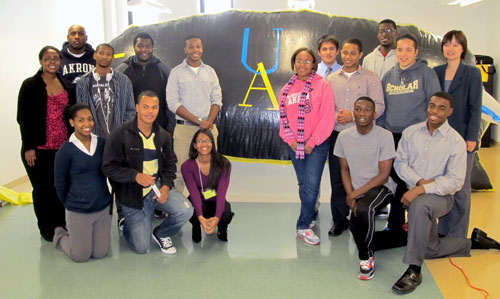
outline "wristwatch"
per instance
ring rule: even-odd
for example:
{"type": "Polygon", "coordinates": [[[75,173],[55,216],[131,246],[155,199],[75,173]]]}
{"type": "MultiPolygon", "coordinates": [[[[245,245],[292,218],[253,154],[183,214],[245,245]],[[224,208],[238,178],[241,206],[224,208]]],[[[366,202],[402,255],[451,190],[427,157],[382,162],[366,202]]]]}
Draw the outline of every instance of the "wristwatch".
{"type": "Polygon", "coordinates": [[[202,119],[200,118],[196,119],[198,120],[198,124],[201,125],[202,121],[202,119]]]}

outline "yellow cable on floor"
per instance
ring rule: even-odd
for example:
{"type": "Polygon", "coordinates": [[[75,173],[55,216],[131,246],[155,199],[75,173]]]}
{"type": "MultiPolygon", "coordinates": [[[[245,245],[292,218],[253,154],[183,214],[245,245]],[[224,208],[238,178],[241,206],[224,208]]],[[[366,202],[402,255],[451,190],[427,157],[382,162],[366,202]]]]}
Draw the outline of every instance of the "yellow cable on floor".
{"type": "Polygon", "coordinates": [[[14,204],[18,205],[25,204],[32,204],[33,202],[32,195],[31,193],[23,192],[19,193],[12,190],[3,186],[0,186],[0,200],[1,200],[14,204]]]}

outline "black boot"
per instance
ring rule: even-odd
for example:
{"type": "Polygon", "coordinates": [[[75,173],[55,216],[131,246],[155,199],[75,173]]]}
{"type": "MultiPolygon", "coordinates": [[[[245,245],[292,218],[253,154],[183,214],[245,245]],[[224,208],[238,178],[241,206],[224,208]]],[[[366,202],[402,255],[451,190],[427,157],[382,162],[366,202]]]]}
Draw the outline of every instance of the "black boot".
{"type": "Polygon", "coordinates": [[[201,233],[201,228],[200,224],[194,224],[192,227],[192,238],[193,242],[198,243],[200,242],[202,238],[201,233]]]}
{"type": "Polygon", "coordinates": [[[472,244],[471,249],[496,249],[500,250],[500,243],[495,240],[491,238],[487,237],[487,233],[483,231],[478,228],[474,228],[471,237],[472,244]]]}

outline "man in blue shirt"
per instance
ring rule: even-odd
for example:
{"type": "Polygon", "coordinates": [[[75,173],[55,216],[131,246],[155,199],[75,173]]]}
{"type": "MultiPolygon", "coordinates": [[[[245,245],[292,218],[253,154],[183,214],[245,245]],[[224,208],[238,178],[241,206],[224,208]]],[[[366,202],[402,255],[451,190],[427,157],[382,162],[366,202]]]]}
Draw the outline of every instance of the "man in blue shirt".
{"type": "Polygon", "coordinates": [[[322,60],[318,65],[317,73],[326,79],[327,76],[341,69],[341,65],[337,63],[336,59],[339,53],[339,43],[337,39],[332,35],[323,35],[318,41],[318,54],[322,60]]]}

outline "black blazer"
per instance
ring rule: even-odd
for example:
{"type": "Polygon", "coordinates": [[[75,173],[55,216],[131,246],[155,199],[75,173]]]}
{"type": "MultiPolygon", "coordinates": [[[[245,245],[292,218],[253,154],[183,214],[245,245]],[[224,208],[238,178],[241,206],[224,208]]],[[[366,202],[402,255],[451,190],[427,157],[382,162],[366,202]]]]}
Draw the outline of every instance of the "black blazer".
{"type": "MultiPolygon", "coordinates": [[[[453,104],[454,112],[448,119],[451,126],[460,133],[463,138],[467,141],[479,141],[479,136],[482,107],[482,80],[480,71],[477,67],[464,64],[462,61],[453,79],[448,91],[453,96],[453,104]]],[[[441,87],[444,91],[445,80],[445,76],[447,64],[443,64],[434,68],[440,82],[441,87]]]]}
{"type": "MultiPolygon", "coordinates": [[[[46,141],[47,95],[46,86],[41,76],[42,72],[40,69],[33,77],[28,78],[23,82],[19,92],[18,100],[17,121],[19,123],[22,141],[23,152],[33,149],[40,145],[44,145],[46,141]]],[[[76,103],[76,95],[75,90],[71,83],[64,79],[58,72],[57,76],[63,87],[68,92],[68,97],[69,105],[76,103]]]]}

